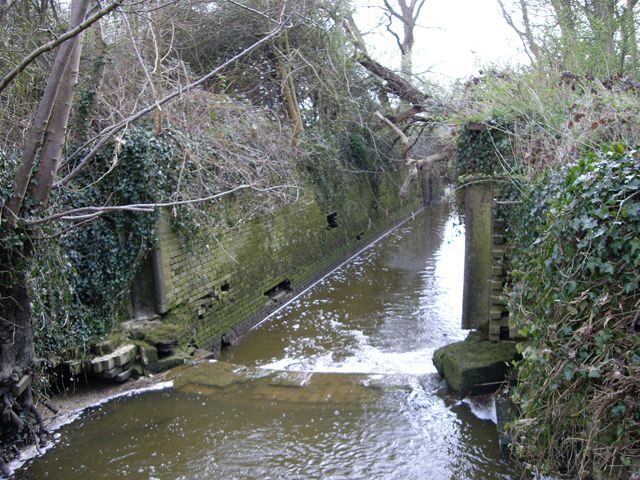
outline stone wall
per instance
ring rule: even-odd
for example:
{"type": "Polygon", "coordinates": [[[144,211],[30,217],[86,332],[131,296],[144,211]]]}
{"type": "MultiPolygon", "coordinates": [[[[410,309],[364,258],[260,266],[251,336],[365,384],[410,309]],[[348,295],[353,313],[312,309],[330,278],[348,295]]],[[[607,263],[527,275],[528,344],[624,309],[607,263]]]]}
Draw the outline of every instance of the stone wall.
{"type": "MultiPolygon", "coordinates": [[[[377,174],[373,182],[369,174],[353,174],[345,184],[331,187],[340,189],[339,200],[331,204],[317,187],[307,187],[297,203],[282,208],[275,213],[227,228],[216,226],[207,240],[185,241],[172,229],[170,211],[160,214],[158,229],[159,243],[154,256],[156,310],[168,321],[182,321],[188,323],[187,336],[199,347],[217,348],[221,341],[231,342],[271,311],[365,244],[421,206],[422,195],[418,186],[403,200],[398,194],[403,178],[398,174],[377,174]]],[[[226,208],[232,210],[234,200],[228,198],[226,208]]]]}

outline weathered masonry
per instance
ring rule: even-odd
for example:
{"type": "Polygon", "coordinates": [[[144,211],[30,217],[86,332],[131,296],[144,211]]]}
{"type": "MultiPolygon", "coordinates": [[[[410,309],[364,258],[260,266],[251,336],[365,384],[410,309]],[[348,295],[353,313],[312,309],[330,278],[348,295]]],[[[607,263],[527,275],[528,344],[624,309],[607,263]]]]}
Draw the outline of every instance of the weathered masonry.
{"type": "MultiPolygon", "coordinates": [[[[170,211],[160,214],[158,227],[159,243],[138,278],[132,296],[133,311],[138,318],[148,318],[159,313],[167,322],[180,323],[185,327],[182,342],[215,350],[223,343],[230,343],[267,314],[357,249],[422,206],[421,187],[414,188],[406,198],[400,198],[399,193],[403,178],[399,173],[388,173],[375,178],[375,185],[365,174],[354,174],[346,184],[340,186],[340,202],[327,202],[317,191],[317,187],[309,187],[296,204],[284,207],[275,213],[239,223],[231,228],[217,227],[209,239],[184,242],[172,229],[170,211]]],[[[233,198],[219,206],[233,212],[233,198]]]]}
{"type": "Polygon", "coordinates": [[[504,264],[506,249],[504,230],[504,221],[499,215],[498,206],[505,203],[496,197],[497,190],[492,180],[478,182],[465,187],[465,227],[466,237],[462,324],[463,328],[477,329],[488,333],[490,340],[504,340],[516,337],[515,327],[511,325],[506,299],[503,293],[506,274],[504,264]]]}
{"type": "Polygon", "coordinates": [[[465,186],[465,258],[462,321],[462,328],[476,330],[463,341],[442,347],[434,353],[433,361],[438,371],[446,380],[450,388],[463,395],[474,393],[486,393],[494,390],[503,384],[509,364],[517,355],[514,339],[517,333],[511,322],[503,292],[506,275],[504,261],[506,250],[503,220],[499,216],[500,206],[506,203],[495,196],[500,192],[495,186],[494,179],[490,178],[476,178],[465,186]]]}

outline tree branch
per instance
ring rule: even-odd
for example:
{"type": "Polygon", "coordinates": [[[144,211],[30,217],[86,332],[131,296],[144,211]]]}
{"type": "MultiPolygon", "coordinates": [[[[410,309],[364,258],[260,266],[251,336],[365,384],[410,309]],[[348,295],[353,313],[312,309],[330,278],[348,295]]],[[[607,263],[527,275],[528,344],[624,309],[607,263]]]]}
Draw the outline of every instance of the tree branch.
{"type": "Polygon", "coordinates": [[[134,212],[151,213],[159,208],[187,205],[208,202],[236,192],[242,190],[249,189],[263,193],[275,190],[292,189],[298,190],[300,187],[296,185],[281,185],[265,188],[261,188],[251,184],[242,184],[229,190],[208,196],[195,199],[167,202],[135,204],[116,206],[88,207],[82,207],[50,215],[46,217],[34,219],[25,219],[20,222],[29,226],[39,225],[57,219],[68,221],[85,221],[102,215],[110,212],[125,211],[134,212]]]}
{"type": "Polygon", "coordinates": [[[42,54],[47,52],[55,48],[67,40],[73,38],[81,32],[85,30],[101,18],[109,13],[122,4],[124,0],[114,0],[112,3],[97,12],[78,25],[62,35],[39,47],[28,55],[12,70],[0,81],[0,92],[2,92],[11,81],[31,63],[42,54]]]}
{"type": "Polygon", "coordinates": [[[404,22],[402,15],[397,12],[389,3],[388,0],[383,0],[383,2],[388,12],[399,19],[400,21],[404,22]]]}
{"type": "MultiPolygon", "coordinates": [[[[163,105],[196,87],[214,76],[227,67],[265,43],[278,36],[285,29],[285,24],[282,20],[277,24],[275,28],[264,37],[242,51],[197,80],[185,86],[180,87],[153,104],[142,109],[129,117],[106,129],[96,138],[92,140],[102,137],[89,153],[82,158],[76,167],[74,167],[71,172],[54,185],[56,188],[66,184],[76,176],[108,141],[114,134],[128,126],[131,123],[139,119],[163,105]]],[[[72,158],[77,151],[70,157],[72,158]]]]}

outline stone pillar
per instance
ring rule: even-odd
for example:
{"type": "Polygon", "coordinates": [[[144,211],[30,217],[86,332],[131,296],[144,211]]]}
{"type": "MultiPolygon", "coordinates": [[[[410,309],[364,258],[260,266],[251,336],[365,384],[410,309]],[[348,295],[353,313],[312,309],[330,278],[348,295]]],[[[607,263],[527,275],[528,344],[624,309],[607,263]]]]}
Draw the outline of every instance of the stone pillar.
{"type": "Polygon", "coordinates": [[[492,228],[493,181],[482,181],[465,187],[465,257],[462,320],[462,328],[487,331],[490,317],[491,287],[493,233],[492,228]]]}
{"type": "Polygon", "coordinates": [[[444,196],[444,183],[442,178],[443,177],[430,170],[425,173],[421,173],[420,177],[422,182],[423,204],[426,206],[441,202],[444,196]]]}

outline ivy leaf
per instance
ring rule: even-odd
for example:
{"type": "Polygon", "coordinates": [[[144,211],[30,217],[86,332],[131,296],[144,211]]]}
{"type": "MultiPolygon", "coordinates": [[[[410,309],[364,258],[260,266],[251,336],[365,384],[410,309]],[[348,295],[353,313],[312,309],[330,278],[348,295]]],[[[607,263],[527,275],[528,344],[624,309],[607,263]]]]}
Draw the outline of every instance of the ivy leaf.
{"type": "Polygon", "coordinates": [[[592,367],[594,368],[589,369],[589,378],[591,378],[596,379],[601,378],[601,374],[600,370],[596,367],[592,367]]]}
{"type": "Polygon", "coordinates": [[[563,374],[566,380],[569,381],[572,379],[575,371],[575,367],[573,363],[567,363],[564,368],[563,370],[563,374]]]}

